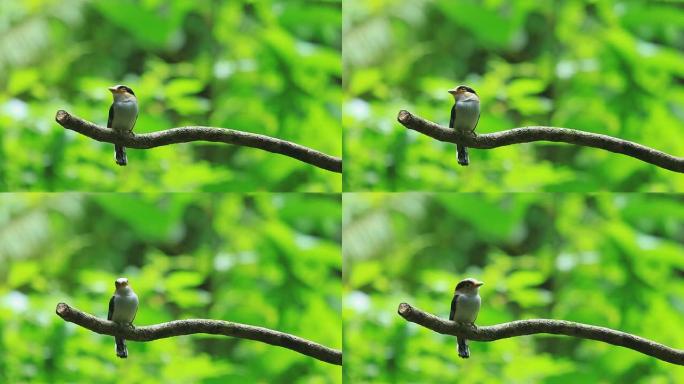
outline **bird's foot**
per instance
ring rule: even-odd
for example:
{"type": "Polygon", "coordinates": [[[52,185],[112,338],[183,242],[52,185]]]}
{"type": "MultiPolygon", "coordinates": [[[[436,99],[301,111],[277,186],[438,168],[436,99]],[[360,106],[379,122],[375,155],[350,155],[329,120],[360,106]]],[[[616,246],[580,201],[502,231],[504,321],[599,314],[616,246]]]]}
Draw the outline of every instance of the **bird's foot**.
{"type": "Polygon", "coordinates": [[[477,326],[472,322],[460,322],[456,321],[456,323],[462,326],[463,326],[477,330],[477,326]]]}

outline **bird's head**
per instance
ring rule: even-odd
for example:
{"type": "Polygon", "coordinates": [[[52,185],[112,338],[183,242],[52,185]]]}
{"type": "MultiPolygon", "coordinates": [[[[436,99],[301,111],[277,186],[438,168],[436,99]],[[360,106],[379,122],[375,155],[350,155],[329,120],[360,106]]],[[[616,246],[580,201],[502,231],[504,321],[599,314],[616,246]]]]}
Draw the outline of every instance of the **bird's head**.
{"type": "Polygon", "coordinates": [[[123,85],[116,85],[108,88],[112,94],[115,101],[124,101],[132,99],[135,100],[135,95],[132,89],[127,86],[123,85]]]}
{"type": "Polygon", "coordinates": [[[476,91],[472,88],[468,86],[464,85],[460,85],[456,87],[449,90],[447,91],[455,98],[453,99],[458,100],[460,98],[465,97],[471,94],[476,96],[477,95],[476,91]]]}
{"type": "Polygon", "coordinates": [[[115,286],[117,290],[121,288],[129,287],[128,286],[128,279],[126,278],[117,278],[115,282],[115,286]]]}
{"type": "Polygon", "coordinates": [[[473,278],[466,278],[458,283],[455,288],[454,293],[466,294],[470,294],[477,293],[480,286],[482,286],[484,283],[477,280],[473,278]]]}

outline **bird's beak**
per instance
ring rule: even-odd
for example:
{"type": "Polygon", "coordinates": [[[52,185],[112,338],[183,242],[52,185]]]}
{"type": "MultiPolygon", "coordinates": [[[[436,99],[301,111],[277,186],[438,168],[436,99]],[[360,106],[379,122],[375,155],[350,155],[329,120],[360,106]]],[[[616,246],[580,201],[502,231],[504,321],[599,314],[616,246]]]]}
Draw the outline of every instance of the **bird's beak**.
{"type": "Polygon", "coordinates": [[[480,287],[480,286],[484,285],[484,282],[482,282],[478,281],[475,285],[476,287],[480,287]]]}
{"type": "Polygon", "coordinates": [[[115,93],[117,92],[117,88],[115,87],[108,87],[108,90],[110,90],[110,92],[115,93]]]}
{"type": "Polygon", "coordinates": [[[453,95],[455,95],[457,93],[457,89],[456,88],[448,90],[448,94],[449,93],[453,95]]]}

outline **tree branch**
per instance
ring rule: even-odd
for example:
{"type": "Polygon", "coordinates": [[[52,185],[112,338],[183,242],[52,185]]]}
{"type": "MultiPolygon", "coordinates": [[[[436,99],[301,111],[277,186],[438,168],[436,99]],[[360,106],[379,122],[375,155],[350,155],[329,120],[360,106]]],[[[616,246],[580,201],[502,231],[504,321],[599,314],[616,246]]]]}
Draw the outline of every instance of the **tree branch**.
{"type": "Polygon", "coordinates": [[[472,136],[450,128],[444,127],[415,115],[405,110],[401,110],[398,115],[397,120],[407,128],[417,131],[440,141],[459,144],[474,148],[489,149],[508,145],[541,141],[561,142],[603,149],[611,152],[623,154],[672,171],[684,173],[684,158],[673,156],[640,144],[605,135],[564,128],[537,126],[512,129],[494,133],[472,136]]]}
{"type": "Polygon", "coordinates": [[[263,135],[222,128],[195,126],[189,126],[169,129],[146,134],[123,136],[108,128],[102,127],[72,115],[63,110],[59,110],[56,115],[55,120],[63,127],[80,133],[98,141],[122,145],[132,148],[144,149],[173,144],[200,141],[219,142],[256,148],[288,156],[326,170],[338,173],[342,173],[342,162],[341,158],[331,156],[304,146],[291,142],[263,135]]]}
{"type": "Polygon", "coordinates": [[[163,338],[201,333],[222,335],[258,341],[286,348],[331,364],[342,365],[342,352],[293,335],[260,327],[219,320],[198,319],[178,320],[154,325],[131,328],[121,326],[111,321],[100,319],[63,303],[59,303],[56,308],[56,314],[66,321],[79,325],[96,333],[122,337],[129,340],[142,341],[150,341],[163,338]]]}
{"type": "Polygon", "coordinates": [[[600,341],[610,344],[625,347],[673,364],[684,365],[684,350],[677,350],[644,338],[627,333],[606,328],[568,321],[543,319],[519,320],[492,326],[476,327],[445,320],[425,312],[406,303],[400,303],[398,310],[398,314],[408,321],[415,323],[439,333],[463,337],[477,341],[492,341],[506,338],[543,333],[569,336],[600,341]]]}

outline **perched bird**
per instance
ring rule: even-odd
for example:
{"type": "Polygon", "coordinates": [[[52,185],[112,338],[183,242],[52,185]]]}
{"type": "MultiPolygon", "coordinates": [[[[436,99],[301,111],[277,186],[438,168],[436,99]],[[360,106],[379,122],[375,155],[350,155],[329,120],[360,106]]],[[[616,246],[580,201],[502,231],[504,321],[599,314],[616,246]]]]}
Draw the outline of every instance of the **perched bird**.
{"type": "MultiPolygon", "coordinates": [[[[449,320],[457,322],[470,324],[474,325],[476,319],[480,308],[481,300],[478,290],[484,283],[472,278],[466,278],[458,283],[455,288],[453,300],[452,298],[449,320]]],[[[461,358],[469,358],[470,356],[467,340],[463,338],[457,338],[458,353],[461,358]]]]}
{"type": "MultiPolygon", "coordinates": [[[[127,135],[131,133],[137,120],[138,112],[138,102],[132,89],[124,85],[117,85],[109,88],[113,96],[113,102],[109,109],[109,113],[107,127],[113,129],[122,135],[127,135]]],[[[124,145],[115,145],[115,159],[117,164],[121,166],[127,165],[127,159],[124,145]]]]}
{"type": "MultiPolygon", "coordinates": [[[[115,322],[119,324],[132,326],[132,323],[136,315],[138,307],[138,298],[129,285],[127,278],[118,278],[115,282],[116,290],[109,302],[108,320],[115,322]]],[[[121,358],[127,358],[128,354],[125,339],[119,337],[115,337],[116,355],[121,358]]]]}
{"type": "MultiPolygon", "coordinates": [[[[455,103],[451,110],[451,114],[449,127],[468,133],[473,133],[479,121],[480,113],[480,103],[479,98],[473,89],[465,85],[461,85],[448,91],[454,98],[455,103]]],[[[463,166],[467,166],[469,163],[467,148],[461,145],[457,145],[457,155],[458,163],[463,166]]]]}

